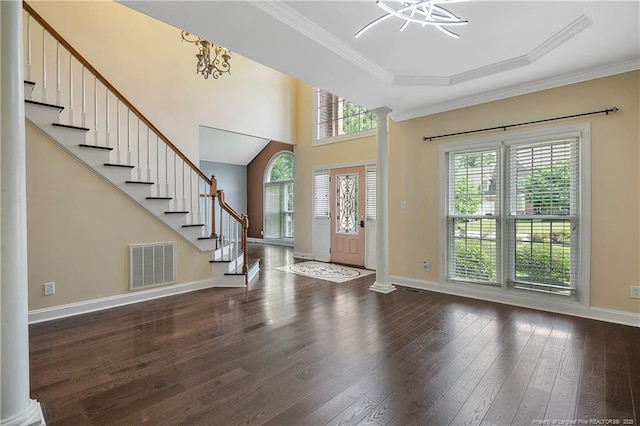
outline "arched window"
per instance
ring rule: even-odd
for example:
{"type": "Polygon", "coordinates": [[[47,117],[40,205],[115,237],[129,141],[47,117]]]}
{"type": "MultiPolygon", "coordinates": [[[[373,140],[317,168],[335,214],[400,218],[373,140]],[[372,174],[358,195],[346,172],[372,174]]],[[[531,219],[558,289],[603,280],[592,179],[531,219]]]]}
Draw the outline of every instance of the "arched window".
{"type": "Polygon", "coordinates": [[[288,239],[290,240],[294,238],[294,195],[293,191],[294,171],[294,155],[289,151],[283,151],[274,155],[271,159],[265,171],[264,182],[265,187],[264,194],[264,238],[273,239],[288,239]]]}

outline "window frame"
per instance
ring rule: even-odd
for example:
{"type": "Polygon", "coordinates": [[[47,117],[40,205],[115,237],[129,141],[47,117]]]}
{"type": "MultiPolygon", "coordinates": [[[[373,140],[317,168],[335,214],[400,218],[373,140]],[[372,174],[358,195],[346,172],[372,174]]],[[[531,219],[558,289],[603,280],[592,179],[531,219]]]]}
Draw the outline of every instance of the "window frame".
{"type": "Polygon", "coordinates": [[[272,155],[264,169],[262,186],[263,190],[263,213],[262,221],[263,239],[269,241],[278,241],[293,242],[295,239],[295,234],[292,236],[285,236],[285,232],[286,228],[284,219],[285,215],[290,215],[295,228],[295,196],[293,198],[293,211],[288,211],[285,206],[287,186],[291,187],[291,193],[295,195],[295,152],[288,150],[280,150],[272,155]],[[266,215],[267,209],[267,186],[276,187],[280,187],[282,198],[282,202],[280,214],[282,218],[281,228],[282,232],[282,238],[272,237],[266,235],[267,221],[266,215]],[[271,175],[272,169],[277,159],[284,155],[290,155],[293,160],[293,179],[289,180],[275,181],[271,181],[271,175]]]}
{"type": "Polygon", "coordinates": [[[511,294],[527,298],[568,304],[577,302],[589,307],[590,299],[590,255],[591,195],[590,122],[572,125],[520,132],[507,135],[498,135],[481,138],[442,143],[439,147],[440,187],[440,266],[440,284],[457,287],[465,291],[511,294]],[[511,213],[506,210],[508,185],[504,185],[509,178],[506,174],[506,154],[507,146],[511,146],[578,136],[578,172],[577,181],[578,187],[577,214],[578,220],[576,269],[577,275],[576,294],[569,297],[549,292],[541,292],[515,288],[509,284],[511,273],[508,256],[512,253],[508,227],[511,213]],[[499,245],[496,263],[498,282],[496,286],[485,285],[479,286],[473,281],[448,280],[448,264],[450,256],[449,215],[448,203],[449,197],[449,153],[456,153],[466,151],[473,152],[498,146],[499,163],[500,188],[498,211],[499,245]]]}
{"type": "MultiPolygon", "coordinates": [[[[324,138],[320,139],[318,133],[318,91],[323,89],[315,87],[313,89],[312,104],[312,146],[319,146],[336,143],[372,136],[376,135],[377,131],[377,121],[374,128],[357,132],[324,138]]],[[[373,111],[367,110],[369,112],[373,111]]]]}

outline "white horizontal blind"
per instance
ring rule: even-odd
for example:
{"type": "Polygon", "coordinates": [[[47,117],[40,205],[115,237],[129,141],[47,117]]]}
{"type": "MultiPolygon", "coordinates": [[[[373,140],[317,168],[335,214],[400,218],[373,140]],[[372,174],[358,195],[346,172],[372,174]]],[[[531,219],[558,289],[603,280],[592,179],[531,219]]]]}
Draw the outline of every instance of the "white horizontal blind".
{"type": "Polygon", "coordinates": [[[313,180],[314,190],[314,218],[329,218],[329,171],[327,170],[315,172],[313,180]]]}
{"type": "Polygon", "coordinates": [[[376,212],[377,200],[376,196],[377,192],[377,174],[375,168],[370,168],[366,170],[366,186],[365,184],[366,192],[366,220],[376,220],[376,212]]]}
{"type": "Polygon", "coordinates": [[[514,287],[570,295],[575,292],[577,275],[578,243],[577,239],[579,179],[579,141],[576,136],[531,144],[516,144],[508,146],[506,151],[508,183],[507,202],[509,213],[508,229],[510,246],[508,263],[510,282],[514,287]]]}
{"type": "Polygon", "coordinates": [[[448,244],[447,279],[452,280],[460,280],[494,284],[498,282],[499,229],[500,194],[498,148],[467,152],[449,152],[448,157],[449,164],[447,212],[448,244]]]}

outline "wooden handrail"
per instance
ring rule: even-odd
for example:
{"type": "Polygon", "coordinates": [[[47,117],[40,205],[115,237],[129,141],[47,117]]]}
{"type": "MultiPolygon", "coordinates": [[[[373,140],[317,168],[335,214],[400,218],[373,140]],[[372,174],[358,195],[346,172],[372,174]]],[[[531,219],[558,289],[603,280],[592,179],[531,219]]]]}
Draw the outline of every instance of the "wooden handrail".
{"type": "Polygon", "coordinates": [[[242,224],[244,216],[239,214],[229,206],[226,204],[225,199],[225,195],[223,190],[218,190],[217,193],[218,198],[220,207],[224,210],[232,217],[238,222],[242,224]]]}
{"type": "Polygon", "coordinates": [[[100,73],[75,49],[47,22],[27,3],[23,0],[23,8],[64,47],[88,70],[112,93],[130,110],[151,130],[168,146],[206,182],[211,184],[210,179],[194,164],[159,130],[119,91],[100,73]]]}
{"type": "MultiPolygon", "coordinates": [[[[247,242],[249,223],[249,218],[246,214],[241,215],[234,211],[225,201],[225,195],[223,190],[217,190],[217,196],[220,207],[230,215],[236,221],[241,224],[242,230],[242,238],[243,260],[243,264],[242,269],[244,274],[248,274],[248,262],[247,242]]],[[[217,184],[215,177],[212,177],[212,183],[213,181],[212,187],[217,184]]],[[[248,275],[244,278],[248,280],[248,275]]]]}

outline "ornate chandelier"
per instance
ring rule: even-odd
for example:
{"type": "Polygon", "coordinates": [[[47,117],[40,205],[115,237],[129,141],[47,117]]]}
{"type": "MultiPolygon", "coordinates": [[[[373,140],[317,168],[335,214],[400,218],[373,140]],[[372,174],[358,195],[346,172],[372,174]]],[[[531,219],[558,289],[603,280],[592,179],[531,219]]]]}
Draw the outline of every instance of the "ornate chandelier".
{"type": "Polygon", "coordinates": [[[440,5],[444,4],[460,2],[467,0],[377,0],[376,3],[387,13],[372,21],[357,32],[353,37],[357,38],[376,24],[393,16],[400,18],[405,21],[400,28],[402,32],[409,23],[415,23],[422,26],[429,25],[433,26],[446,34],[455,38],[460,36],[446,27],[448,26],[465,25],[469,22],[464,20],[440,5]],[[388,4],[396,4],[395,8],[388,4]]]}
{"type": "Polygon", "coordinates": [[[230,51],[223,47],[217,45],[193,35],[183,30],[181,34],[183,40],[197,45],[199,50],[196,56],[197,59],[196,70],[198,74],[202,74],[206,80],[211,76],[217,80],[223,73],[230,73],[230,51]]]}

